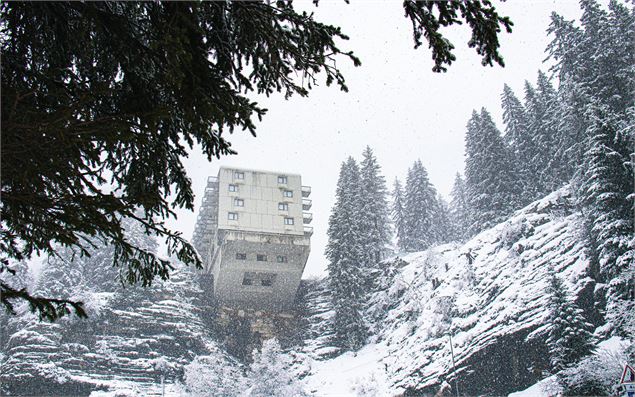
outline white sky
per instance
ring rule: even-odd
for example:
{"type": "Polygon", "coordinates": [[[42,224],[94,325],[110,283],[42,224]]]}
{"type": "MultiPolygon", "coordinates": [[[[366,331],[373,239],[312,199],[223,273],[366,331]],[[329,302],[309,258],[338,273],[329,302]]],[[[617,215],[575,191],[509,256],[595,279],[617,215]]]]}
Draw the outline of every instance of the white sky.
{"type": "Polygon", "coordinates": [[[210,163],[197,151],[185,162],[196,194],[196,212],[178,211],[178,220],[169,220],[168,225],[190,238],[207,175],[216,175],[220,165],[300,173],[304,183],[312,187],[314,233],[311,252],[303,277],[324,274],[326,267],[324,253],[328,220],[333,202],[340,164],[350,155],[360,160],[363,148],[368,144],[374,150],[390,188],[396,176],[403,180],[409,166],[417,159],[421,159],[438,191],[448,198],[456,172],[463,171],[465,126],[473,109],[488,108],[502,131],[500,95],[506,82],[522,98],[524,79],[535,82],[539,68],[547,69],[542,62],[549,39],[546,35],[550,12],[555,11],[569,19],[578,18],[581,13],[577,1],[538,1],[510,0],[504,3],[495,2],[501,14],[510,16],[515,25],[512,33],[500,36],[506,67],[483,67],[475,51],[467,47],[469,32],[466,26],[451,27],[448,34],[455,46],[456,61],[445,74],[432,73],[431,52],[423,46],[414,51],[410,21],[404,17],[401,1],[359,1],[347,4],[340,0],[322,0],[317,8],[306,2],[294,2],[295,6],[313,10],[318,21],[339,26],[351,40],[339,43],[342,50],[352,49],[363,63],[357,69],[343,58],[338,62],[351,92],[343,93],[334,86],[327,88],[325,84],[312,90],[308,98],[294,97],[287,101],[280,95],[270,98],[257,98],[261,105],[269,109],[263,121],[257,125],[257,139],[246,132],[236,132],[229,139],[239,154],[210,163]]]}

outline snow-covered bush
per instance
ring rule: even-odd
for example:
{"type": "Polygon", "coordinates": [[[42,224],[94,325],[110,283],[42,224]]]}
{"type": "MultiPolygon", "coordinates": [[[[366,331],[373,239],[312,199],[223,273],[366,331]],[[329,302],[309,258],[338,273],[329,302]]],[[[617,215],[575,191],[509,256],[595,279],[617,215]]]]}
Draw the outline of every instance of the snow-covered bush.
{"type": "Polygon", "coordinates": [[[506,222],[503,230],[501,234],[501,239],[504,244],[508,247],[512,246],[521,239],[530,236],[534,232],[534,228],[530,222],[525,218],[515,219],[515,220],[506,222]]]}
{"type": "Polygon", "coordinates": [[[252,386],[248,392],[248,396],[253,397],[274,397],[303,396],[307,395],[303,389],[303,383],[298,380],[290,370],[292,364],[289,355],[283,354],[280,345],[276,339],[271,339],[264,342],[260,352],[254,351],[254,359],[250,369],[250,378],[252,382],[252,386]]]}
{"type": "Polygon", "coordinates": [[[353,386],[353,392],[355,396],[362,397],[375,397],[381,395],[380,388],[377,380],[374,374],[372,374],[366,377],[360,378],[359,377],[353,386]]]}
{"type": "Polygon", "coordinates": [[[184,380],[187,393],[194,397],[231,397],[240,395],[246,388],[245,382],[238,367],[218,356],[198,356],[189,364],[184,369],[184,380]]]}
{"type": "MultiPolygon", "coordinates": [[[[625,361],[628,362],[627,352],[629,348],[627,344],[621,344],[619,348],[612,350],[606,350],[602,349],[597,353],[587,357],[575,365],[562,371],[558,375],[558,380],[563,389],[564,395],[574,396],[575,395],[619,395],[618,385],[625,361]]],[[[630,342],[631,349],[633,343],[630,342]]]]}

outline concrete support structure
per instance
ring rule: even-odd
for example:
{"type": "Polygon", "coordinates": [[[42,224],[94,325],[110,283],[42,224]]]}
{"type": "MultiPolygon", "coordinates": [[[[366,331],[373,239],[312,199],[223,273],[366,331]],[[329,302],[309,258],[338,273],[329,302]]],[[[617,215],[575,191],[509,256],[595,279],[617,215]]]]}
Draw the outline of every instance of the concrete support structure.
{"type": "Polygon", "coordinates": [[[273,311],[287,310],[293,303],[310,250],[311,223],[312,215],[306,211],[311,209],[310,188],[302,185],[300,175],[294,174],[221,167],[218,176],[209,178],[195,230],[193,243],[204,258],[205,272],[212,275],[214,295],[223,306],[273,311]]]}

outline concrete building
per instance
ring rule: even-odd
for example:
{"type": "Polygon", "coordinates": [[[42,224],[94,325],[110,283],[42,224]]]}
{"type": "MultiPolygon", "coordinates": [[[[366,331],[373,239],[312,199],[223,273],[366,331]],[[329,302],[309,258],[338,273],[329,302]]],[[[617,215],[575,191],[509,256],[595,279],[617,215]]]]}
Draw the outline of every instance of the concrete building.
{"type": "Polygon", "coordinates": [[[203,257],[206,274],[210,275],[215,297],[225,306],[246,309],[282,311],[292,306],[310,250],[310,238],[313,230],[309,225],[313,217],[308,211],[311,207],[310,188],[301,184],[301,175],[286,173],[221,167],[217,177],[208,177],[208,182],[194,232],[193,243],[203,257]]]}

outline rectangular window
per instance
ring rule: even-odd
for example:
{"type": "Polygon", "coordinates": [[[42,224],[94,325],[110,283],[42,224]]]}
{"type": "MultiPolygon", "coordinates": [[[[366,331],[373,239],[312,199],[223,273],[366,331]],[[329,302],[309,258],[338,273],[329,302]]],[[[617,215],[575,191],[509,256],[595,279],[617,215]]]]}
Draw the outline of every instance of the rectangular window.
{"type": "Polygon", "coordinates": [[[278,209],[284,211],[288,211],[289,208],[287,203],[279,203],[278,205],[278,209]]]}
{"type": "Polygon", "coordinates": [[[236,253],[236,259],[239,260],[246,260],[247,258],[247,257],[246,253],[236,253]]]}
{"type": "Polygon", "coordinates": [[[238,186],[234,184],[229,184],[228,188],[229,192],[237,192],[238,190],[238,186]]]}
{"type": "Polygon", "coordinates": [[[294,225],[294,218],[286,217],[284,219],[284,224],[287,225],[294,225]]]}
{"type": "Polygon", "coordinates": [[[257,254],[257,261],[267,261],[267,255],[261,254],[257,254]]]}
{"type": "Polygon", "coordinates": [[[280,263],[287,263],[288,261],[286,256],[278,255],[277,258],[277,262],[280,263]]]}
{"type": "Polygon", "coordinates": [[[238,220],[238,213],[232,212],[228,212],[228,220],[238,220]]]}
{"type": "Polygon", "coordinates": [[[235,171],[237,172],[234,172],[234,179],[243,180],[244,180],[245,177],[244,172],[239,171],[235,171]]]}
{"type": "Polygon", "coordinates": [[[292,198],[293,196],[293,191],[287,190],[286,189],[283,193],[284,198],[285,197],[292,198]]]}
{"type": "Polygon", "coordinates": [[[244,200],[239,198],[235,198],[234,201],[234,205],[237,207],[244,207],[244,200]]]}
{"type": "Polygon", "coordinates": [[[268,273],[261,273],[263,274],[259,274],[260,281],[260,285],[262,286],[271,287],[273,284],[275,280],[276,276],[276,274],[268,273]]]}
{"type": "Polygon", "coordinates": [[[287,184],[288,181],[287,176],[278,176],[278,184],[287,184]]]}
{"type": "Polygon", "coordinates": [[[242,281],[242,285],[251,286],[249,285],[254,285],[254,282],[256,278],[256,274],[252,272],[248,272],[246,273],[245,273],[242,281]]]}

